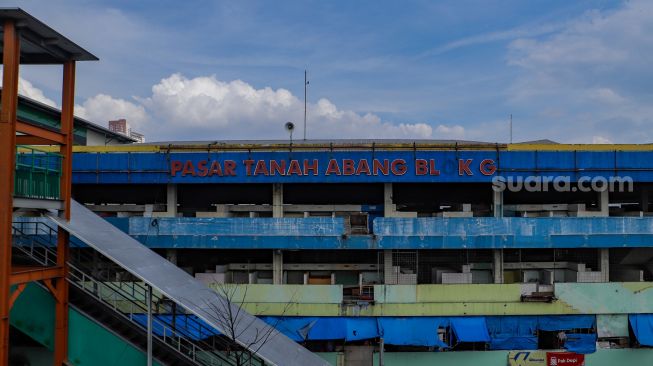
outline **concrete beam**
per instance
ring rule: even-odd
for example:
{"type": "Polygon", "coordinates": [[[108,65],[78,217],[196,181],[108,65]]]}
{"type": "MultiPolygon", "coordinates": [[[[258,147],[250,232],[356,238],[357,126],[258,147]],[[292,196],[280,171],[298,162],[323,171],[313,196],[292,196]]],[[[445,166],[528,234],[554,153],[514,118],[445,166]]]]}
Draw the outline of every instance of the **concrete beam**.
{"type": "Polygon", "coordinates": [[[283,284],[283,252],[280,250],[273,250],[273,261],[272,265],[273,269],[273,284],[280,285],[278,284],[283,284]]]}
{"type": "Polygon", "coordinates": [[[282,218],[284,213],[283,200],[283,185],[280,183],[274,183],[273,186],[272,208],[273,218],[282,218]]]}

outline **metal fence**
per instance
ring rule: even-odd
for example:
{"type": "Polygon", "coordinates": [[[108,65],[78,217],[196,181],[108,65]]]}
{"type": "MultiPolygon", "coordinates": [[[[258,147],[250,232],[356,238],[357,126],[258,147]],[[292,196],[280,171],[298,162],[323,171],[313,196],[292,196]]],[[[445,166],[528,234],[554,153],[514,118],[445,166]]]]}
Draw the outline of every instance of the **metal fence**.
{"type": "Polygon", "coordinates": [[[29,147],[21,146],[17,146],[16,151],[16,165],[14,185],[14,196],[18,197],[40,199],[50,199],[55,200],[60,198],[60,184],[62,161],[62,155],[55,153],[45,152],[29,147]]]}

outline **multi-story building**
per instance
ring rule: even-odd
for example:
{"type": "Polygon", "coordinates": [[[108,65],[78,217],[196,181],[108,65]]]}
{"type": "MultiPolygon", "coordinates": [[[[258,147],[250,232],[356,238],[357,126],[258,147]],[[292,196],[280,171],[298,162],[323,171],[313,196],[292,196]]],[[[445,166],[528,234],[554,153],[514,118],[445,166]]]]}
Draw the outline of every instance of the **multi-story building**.
{"type": "MultiPolygon", "coordinates": [[[[592,365],[649,364],[653,356],[653,285],[653,221],[649,197],[653,179],[653,152],[648,145],[497,144],[457,141],[396,141],[339,140],[294,142],[256,141],[169,142],[128,147],[77,148],[73,165],[73,197],[120,229],[219,292],[232,292],[234,302],[274,325],[291,338],[335,364],[362,365],[381,358],[386,365],[456,364],[467,365],[546,364],[546,359],[563,356],[592,365]]],[[[114,271],[114,281],[132,281],[128,272],[114,271]]],[[[95,265],[100,270],[112,266],[99,260],[95,265]]],[[[160,314],[174,314],[174,309],[163,307],[160,314]]]]}

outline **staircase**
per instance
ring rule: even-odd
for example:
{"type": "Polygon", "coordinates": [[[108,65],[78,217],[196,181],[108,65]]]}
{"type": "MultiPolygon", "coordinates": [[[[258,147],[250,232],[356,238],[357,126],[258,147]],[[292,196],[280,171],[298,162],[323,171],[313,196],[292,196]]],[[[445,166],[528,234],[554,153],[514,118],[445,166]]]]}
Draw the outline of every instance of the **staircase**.
{"type": "MultiPolygon", "coordinates": [[[[117,275],[116,271],[94,268],[92,264],[97,261],[97,253],[76,240],[71,239],[71,250],[68,279],[70,286],[69,300],[72,307],[143,351],[147,351],[147,326],[146,315],[148,310],[145,300],[148,295],[148,286],[138,282],[113,282],[117,275]]],[[[216,366],[265,365],[261,360],[205,324],[200,320],[186,314],[181,307],[176,307],[182,310],[179,314],[184,321],[175,321],[175,317],[165,316],[152,316],[152,324],[153,354],[158,362],[164,365],[179,365],[216,366]]],[[[13,229],[15,259],[34,263],[44,266],[54,266],[56,262],[56,230],[42,221],[14,222],[13,229]]],[[[169,304],[170,300],[153,291],[151,295],[153,304],[169,304]]]]}

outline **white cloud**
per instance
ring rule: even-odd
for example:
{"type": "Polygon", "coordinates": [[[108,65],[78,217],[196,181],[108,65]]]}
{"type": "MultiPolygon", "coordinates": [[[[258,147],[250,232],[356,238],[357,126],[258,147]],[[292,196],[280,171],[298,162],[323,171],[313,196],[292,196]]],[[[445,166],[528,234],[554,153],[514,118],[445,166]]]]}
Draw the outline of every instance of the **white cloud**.
{"type": "MultiPolygon", "coordinates": [[[[215,76],[187,78],[180,74],[173,74],[152,87],[151,96],[130,101],[105,94],[98,94],[75,106],[75,115],[101,125],[106,125],[109,120],[126,118],[133,129],[146,134],[148,140],[185,140],[242,139],[285,139],[289,137],[283,127],[286,121],[293,121],[297,126],[294,138],[300,138],[303,133],[304,103],[286,89],[257,88],[240,80],[227,82],[219,80],[215,76]]],[[[361,114],[353,111],[340,109],[325,97],[307,105],[308,119],[307,137],[312,139],[349,138],[360,138],[455,139],[464,137],[465,129],[458,125],[438,125],[435,130],[428,123],[395,123],[384,121],[377,115],[370,113],[361,114]]],[[[28,81],[21,79],[19,93],[55,107],[56,103],[45,96],[43,92],[28,81]]]]}
{"type": "Polygon", "coordinates": [[[593,136],[592,139],[592,143],[595,144],[612,144],[613,142],[609,139],[602,136],[593,136]]]}
{"type": "MultiPolygon", "coordinates": [[[[152,96],[138,100],[152,115],[152,121],[143,131],[155,139],[231,139],[235,138],[284,139],[288,137],[283,127],[285,121],[292,121],[298,126],[294,137],[299,138],[303,133],[303,102],[286,89],[257,88],[241,80],[227,82],[220,80],[214,76],[187,78],[180,74],[173,74],[152,87],[152,96]]],[[[393,123],[382,120],[379,116],[369,113],[363,114],[353,111],[340,109],[328,99],[323,98],[314,103],[309,103],[307,109],[308,117],[307,138],[433,138],[433,128],[425,123],[393,123]]],[[[453,133],[460,133],[461,128],[456,128],[453,133]]]]}
{"type": "Polygon", "coordinates": [[[653,1],[634,0],[623,3],[619,8],[608,11],[591,11],[570,22],[560,31],[545,37],[531,37],[515,40],[508,46],[508,64],[519,68],[521,72],[508,90],[508,101],[510,108],[518,110],[532,119],[530,133],[565,142],[600,142],[611,141],[627,143],[652,141],[653,135],[653,96],[650,92],[650,86],[653,81],[653,70],[649,67],[653,59],[653,39],[649,36],[653,30],[653,1]],[[548,115],[548,111],[556,111],[557,117],[541,118],[548,115]]]}
{"type": "MultiPolygon", "coordinates": [[[[44,92],[29,81],[19,77],[18,87],[18,91],[20,95],[33,99],[37,101],[55,108],[57,107],[57,103],[53,100],[45,96],[44,92]]],[[[2,86],[3,78],[3,71],[0,66],[0,86],[2,86]]]]}
{"type": "Polygon", "coordinates": [[[100,125],[105,126],[109,120],[124,118],[127,119],[133,129],[137,131],[145,127],[148,120],[147,112],[143,106],[121,99],[114,98],[108,95],[103,94],[99,94],[84,101],[82,105],[75,105],[75,115],[100,125]]]}
{"type": "Polygon", "coordinates": [[[52,107],[57,107],[57,103],[52,99],[48,98],[44,95],[43,91],[36,87],[30,82],[19,77],[19,94],[35,100],[52,107]]]}

